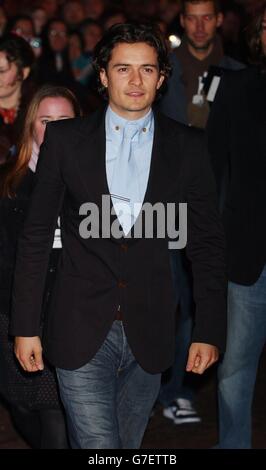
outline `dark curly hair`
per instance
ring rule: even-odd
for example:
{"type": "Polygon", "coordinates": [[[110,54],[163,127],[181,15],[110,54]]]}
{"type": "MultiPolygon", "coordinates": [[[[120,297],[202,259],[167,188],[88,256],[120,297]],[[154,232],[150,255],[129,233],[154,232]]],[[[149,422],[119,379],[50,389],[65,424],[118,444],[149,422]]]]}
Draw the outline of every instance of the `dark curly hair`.
{"type": "Polygon", "coordinates": [[[116,24],[109,28],[97,45],[96,45],[94,53],[94,66],[96,70],[98,78],[98,86],[99,92],[106,97],[106,90],[100,82],[100,72],[103,68],[106,71],[111,57],[112,51],[117,44],[122,43],[132,44],[137,43],[146,43],[155,49],[158,55],[159,73],[167,78],[169,76],[171,69],[168,59],[168,52],[166,44],[161,32],[156,24],[150,23],[143,24],[132,22],[130,23],[116,24]]]}
{"type": "Polygon", "coordinates": [[[249,47],[250,53],[250,61],[254,64],[261,65],[265,71],[266,69],[266,56],[263,49],[261,37],[263,22],[264,15],[266,11],[266,0],[261,9],[254,18],[251,23],[248,27],[246,33],[247,31],[247,39],[249,47]]]}
{"type": "Polygon", "coordinates": [[[7,35],[3,36],[0,40],[0,51],[6,53],[6,56],[9,63],[14,62],[18,69],[18,75],[22,80],[23,73],[23,69],[27,67],[31,68],[34,63],[35,59],[34,54],[31,47],[26,40],[21,37],[17,35],[12,33],[8,33],[7,35]]]}

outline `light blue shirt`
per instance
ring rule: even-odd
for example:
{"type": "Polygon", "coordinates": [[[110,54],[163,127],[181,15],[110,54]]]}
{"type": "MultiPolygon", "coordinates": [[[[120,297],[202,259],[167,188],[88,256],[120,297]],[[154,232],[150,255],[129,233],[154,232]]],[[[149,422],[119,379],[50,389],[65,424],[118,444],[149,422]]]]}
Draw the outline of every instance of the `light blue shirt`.
{"type": "MultiPolygon", "coordinates": [[[[132,156],[136,165],[136,171],[137,183],[134,187],[134,191],[131,204],[139,204],[139,210],[132,212],[132,218],[131,227],[134,224],[139,212],[140,208],[143,203],[147,187],[150,170],[152,149],[154,133],[154,117],[151,109],[145,116],[140,119],[133,121],[126,120],[115,113],[109,106],[106,113],[105,123],[106,127],[106,164],[107,180],[110,194],[113,195],[112,186],[115,171],[120,173],[117,163],[122,150],[124,130],[128,123],[134,123],[139,130],[137,137],[132,139],[132,156]]],[[[122,219],[118,218],[124,230],[122,219]]],[[[122,195],[118,189],[117,193],[122,195]]],[[[122,183],[121,185],[121,193],[122,191],[122,183]]]]}

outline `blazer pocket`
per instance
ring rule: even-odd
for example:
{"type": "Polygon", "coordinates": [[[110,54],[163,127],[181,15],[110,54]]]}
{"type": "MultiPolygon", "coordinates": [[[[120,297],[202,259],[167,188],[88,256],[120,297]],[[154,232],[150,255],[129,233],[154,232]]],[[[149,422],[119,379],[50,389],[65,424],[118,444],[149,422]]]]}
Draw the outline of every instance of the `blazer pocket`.
{"type": "Polygon", "coordinates": [[[87,302],[86,300],[92,292],[93,286],[93,281],[76,276],[60,273],[59,277],[56,282],[53,292],[50,306],[48,310],[47,321],[47,331],[50,338],[63,338],[65,333],[69,333],[72,331],[73,334],[82,327],[84,312],[84,306],[87,302]]]}

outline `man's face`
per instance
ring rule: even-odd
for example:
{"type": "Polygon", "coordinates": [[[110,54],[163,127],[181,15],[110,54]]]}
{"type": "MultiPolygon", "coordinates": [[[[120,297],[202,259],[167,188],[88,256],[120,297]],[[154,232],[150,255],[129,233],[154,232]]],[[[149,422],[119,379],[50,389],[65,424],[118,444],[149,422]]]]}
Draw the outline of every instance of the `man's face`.
{"type": "Polygon", "coordinates": [[[21,86],[22,81],[19,77],[17,65],[13,62],[9,62],[6,55],[6,52],[0,50],[0,98],[9,98],[16,93],[21,86]]]}
{"type": "Polygon", "coordinates": [[[181,24],[185,31],[190,46],[196,50],[207,50],[212,43],[216,33],[216,29],[222,24],[222,14],[216,14],[214,4],[212,1],[207,1],[196,4],[186,3],[185,12],[181,17],[181,24]]]}
{"type": "Polygon", "coordinates": [[[77,25],[83,21],[85,17],[83,6],[80,2],[79,0],[76,1],[74,0],[65,4],[63,10],[63,18],[66,23],[70,25],[77,25]]]}
{"type": "Polygon", "coordinates": [[[22,37],[26,40],[28,41],[29,40],[34,36],[33,26],[31,21],[26,19],[21,19],[17,21],[16,22],[12,32],[14,32],[18,35],[22,37]]]}
{"type": "Polygon", "coordinates": [[[95,20],[99,19],[102,14],[103,14],[105,6],[103,0],[83,0],[83,3],[85,11],[85,17],[87,17],[91,18],[95,20]]]}
{"type": "Polygon", "coordinates": [[[85,49],[86,53],[87,51],[89,52],[93,51],[96,45],[100,40],[102,36],[102,32],[101,27],[95,24],[90,24],[92,25],[87,25],[84,29],[83,35],[85,44],[85,49]]]}
{"type": "Polygon", "coordinates": [[[54,52],[62,52],[67,46],[68,42],[68,38],[67,29],[64,23],[59,21],[54,21],[51,25],[51,26],[48,33],[50,46],[54,52]]]}
{"type": "Polygon", "coordinates": [[[100,75],[102,84],[108,88],[109,103],[113,111],[125,118],[131,120],[138,119],[145,115],[149,110],[155,98],[156,92],[163,83],[164,77],[160,75],[156,49],[145,43],[135,43],[133,44],[119,43],[113,49],[106,71],[102,68],[100,75]]]}

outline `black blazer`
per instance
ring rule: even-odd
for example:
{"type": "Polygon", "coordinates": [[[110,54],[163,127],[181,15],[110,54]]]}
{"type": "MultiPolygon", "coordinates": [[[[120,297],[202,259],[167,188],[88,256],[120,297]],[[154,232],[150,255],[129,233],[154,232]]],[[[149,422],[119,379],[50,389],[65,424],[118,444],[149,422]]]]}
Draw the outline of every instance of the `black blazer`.
{"type": "MultiPolygon", "coordinates": [[[[116,240],[112,238],[82,239],[79,234],[79,224],[84,217],[79,215],[80,204],[90,201],[101,207],[101,195],[109,194],[105,166],[105,113],[100,111],[88,118],[79,118],[49,124],[39,160],[36,184],[23,234],[19,243],[13,300],[12,334],[22,336],[39,335],[40,300],[55,221],[62,207],[61,222],[63,248],[44,338],[44,350],[49,360],[58,367],[72,369],[80,367],[93,357],[103,342],[110,329],[119,304],[123,314],[125,331],[134,356],[144,369],[154,374],[169,367],[174,358],[175,318],[174,292],[171,278],[167,238],[116,240]]],[[[193,341],[212,343],[224,349],[226,308],[225,281],[224,240],[215,200],[215,184],[205,152],[201,132],[187,128],[157,113],[155,119],[155,131],[149,180],[144,202],[156,203],[179,202],[188,202],[188,242],[187,251],[193,267],[195,300],[197,304],[193,341]]]]}
{"type": "Polygon", "coordinates": [[[266,142],[265,138],[266,124],[266,74],[262,74],[258,68],[253,67],[242,71],[233,73],[223,78],[212,108],[207,129],[210,153],[222,203],[223,219],[226,233],[229,279],[234,282],[245,285],[250,285],[256,282],[266,262],[266,212],[265,208],[266,194],[266,142]]]}

